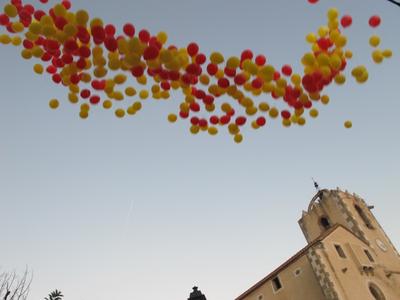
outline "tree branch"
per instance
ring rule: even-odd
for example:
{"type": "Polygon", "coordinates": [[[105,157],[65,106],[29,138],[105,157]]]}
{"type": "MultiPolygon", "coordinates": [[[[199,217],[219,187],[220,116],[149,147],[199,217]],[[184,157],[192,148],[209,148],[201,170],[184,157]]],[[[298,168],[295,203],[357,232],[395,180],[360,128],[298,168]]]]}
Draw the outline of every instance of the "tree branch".
{"type": "Polygon", "coordinates": [[[400,7],[400,2],[398,2],[394,0],[386,0],[388,1],[400,7]]]}

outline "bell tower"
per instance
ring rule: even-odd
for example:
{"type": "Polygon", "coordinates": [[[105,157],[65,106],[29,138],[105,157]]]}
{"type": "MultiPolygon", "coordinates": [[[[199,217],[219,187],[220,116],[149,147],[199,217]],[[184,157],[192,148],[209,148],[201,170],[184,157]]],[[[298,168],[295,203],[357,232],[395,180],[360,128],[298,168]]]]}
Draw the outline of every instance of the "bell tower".
{"type": "Polygon", "coordinates": [[[336,224],[340,224],[349,230],[360,239],[369,245],[376,253],[379,253],[382,258],[386,257],[389,261],[393,259],[398,260],[400,257],[398,252],[371,211],[374,207],[367,204],[362,198],[355,194],[351,194],[347,191],[322,189],[314,196],[309,205],[307,211],[303,211],[301,219],[298,222],[308,243],[318,238],[324,232],[336,224]]]}

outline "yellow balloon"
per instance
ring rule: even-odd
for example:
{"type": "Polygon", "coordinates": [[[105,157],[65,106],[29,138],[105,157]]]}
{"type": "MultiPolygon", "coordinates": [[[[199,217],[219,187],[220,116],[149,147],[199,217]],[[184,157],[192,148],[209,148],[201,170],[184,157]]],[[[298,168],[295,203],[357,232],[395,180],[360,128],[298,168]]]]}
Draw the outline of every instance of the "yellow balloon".
{"type": "Polygon", "coordinates": [[[149,92],[146,90],[141,90],[139,94],[139,97],[144,100],[145,99],[147,99],[149,95],[149,92]]]}
{"type": "Polygon", "coordinates": [[[346,80],[345,74],[344,76],[342,73],[340,73],[336,75],[334,79],[337,84],[340,85],[344,84],[346,80]]]}
{"type": "Polygon", "coordinates": [[[110,109],[112,106],[112,101],[108,100],[105,100],[103,103],[103,108],[106,109],[110,109]]]}
{"type": "Polygon", "coordinates": [[[392,50],[388,49],[384,49],[386,50],[382,51],[382,55],[386,58],[388,58],[392,57],[392,50]]]}
{"type": "Polygon", "coordinates": [[[121,118],[123,118],[125,115],[125,110],[123,109],[116,109],[115,112],[116,117],[121,118]]]}
{"type": "Polygon", "coordinates": [[[330,99],[328,95],[323,95],[321,98],[321,102],[326,105],[329,103],[330,99]]]}
{"type": "Polygon", "coordinates": [[[282,122],[283,126],[286,127],[290,127],[291,125],[291,120],[287,119],[283,119],[282,122]]]}
{"type": "Polygon", "coordinates": [[[384,58],[384,57],[381,51],[379,50],[374,50],[372,53],[372,58],[374,62],[378,64],[382,62],[384,58]]]}
{"type": "Polygon", "coordinates": [[[234,141],[239,144],[240,143],[243,141],[243,136],[240,134],[236,134],[234,137],[234,141]]]}
{"type": "Polygon", "coordinates": [[[218,129],[216,127],[212,126],[208,128],[208,133],[211,135],[216,135],[218,133],[218,129]]]}
{"type": "Polygon", "coordinates": [[[142,103],[138,101],[137,101],[133,103],[132,106],[132,107],[137,111],[141,110],[142,106],[142,103]]]}
{"type": "Polygon", "coordinates": [[[215,52],[211,53],[210,57],[210,61],[214,64],[219,64],[224,62],[224,58],[222,54],[218,52],[215,52]]]}
{"type": "Polygon", "coordinates": [[[133,106],[129,106],[127,110],[127,112],[129,115],[133,115],[137,112],[136,111],[133,106]]]}
{"type": "Polygon", "coordinates": [[[303,117],[299,117],[297,121],[297,124],[301,126],[305,125],[306,121],[303,117]]]}
{"type": "Polygon", "coordinates": [[[330,8],[327,13],[327,16],[329,20],[333,20],[338,18],[339,14],[339,12],[337,8],[330,8]]]}
{"type": "Polygon", "coordinates": [[[56,99],[51,99],[49,102],[49,107],[52,109],[57,109],[59,106],[59,101],[56,99]]]}
{"type": "Polygon", "coordinates": [[[78,103],[79,99],[80,98],[76,95],[78,94],[73,93],[69,93],[68,98],[71,103],[74,103],[72,104],[78,103]]]}
{"type": "Polygon", "coordinates": [[[131,97],[135,95],[136,94],[136,90],[132,87],[128,87],[125,89],[125,93],[126,95],[131,97]]]}
{"type": "Polygon", "coordinates": [[[230,134],[234,135],[238,133],[239,133],[240,130],[237,124],[233,123],[232,123],[228,125],[228,129],[230,133],[230,134]]]}
{"type": "Polygon", "coordinates": [[[352,122],[348,120],[349,121],[345,121],[344,124],[345,128],[349,129],[350,128],[352,127],[352,122]]]}
{"type": "Polygon", "coordinates": [[[22,41],[22,39],[18,36],[14,36],[16,37],[13,37],[11,43],[13,44],[11,45],[17,46],[21,45],[22,41]]]}
{"type": "Polygon", "coordinates": [[[270,109],[269,112],[269,116],[272,118],[277,118],[279,114],[279,111],[275,108],[274,107],[270,109]]]}
{"type": "Polygon", "coordinates": [[[270,108],[268,104],[269,103],[263,102],[262,102],[259,104],[259,108],[260,110],[265,112],[269,110],[270,108]]]}
{"type": "Polygon", "coordinates": [[[44,70],[43,66],[40,64],[35,64],[33,68],[35,73],[40,74],[42,74],[44,70]]]}
{"type": "Polygon", "coordinates": [[[82,119],[86,119],[89,115],[88,111],[80,111],[79,115],[82,119]]]}
{"type": "Polygon", "coordinates": [[[14,31],[18,33],[23,31],[24,29],[24,25],[20,22],[16,22],[12,23],[12,26],[11,26],[14,31]]]}
{"type": "Polygon", "coordinates": [[[199,126],[193,125],[190,127],[190,132],[193,134],[197,134],[199,132],[200,128],[199,126]]]}
{"type": "Polygon", "coordinates": [[[159,32],[157,35],[157,39],[161,44],[165,44],[167,42],[168,38],[168,36],[166,32],[159,32]]]}
{"type": "Polygon", "coordinates": [[[171,123],[173,123],[177,121],[177,115],[175,114],[169,114],[168,117],[168,121],[171,123]]]}
{"type": "Polygon", "coordinates": [[[369,40],[369,44],[373,47],[375,47],[379,46],[380,42],[380,37],[376,35],[372,35],[374,36],[371,36],[369,40]]]}
{"type": "Polygon", "coordinates": [[[11,43],[12,39],[10,38],[11,37],[5,34],[2,35],[0,35],[0,43],[7,45],[7,44],[11,43]]]}
{"type": "Polygon", "coordinates": [[[90,109],[90,105],[86,103],[82,104],[80,107],[81,111],[86,112],[88,112],[90,109]]]}
{"type": "Polygon", "coordinates": [[[6,4],[8,5],[5,5],[4,9],[4,13],[9,17],[13,18],[17,16],[18,15],[18,11],[16,7],[15,6],[11,4],[6,4]]]}
{"type": "Polygon", "coordinates": [[[314,118],[318,117],[319,113],[317,109],[311,109],[309,113],[312,118],[314,118]]]}

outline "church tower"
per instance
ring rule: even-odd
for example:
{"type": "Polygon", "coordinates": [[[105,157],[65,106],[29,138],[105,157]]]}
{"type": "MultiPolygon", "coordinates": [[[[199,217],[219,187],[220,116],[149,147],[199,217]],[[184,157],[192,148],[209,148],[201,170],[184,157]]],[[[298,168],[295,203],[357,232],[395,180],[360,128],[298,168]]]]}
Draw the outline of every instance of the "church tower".
{"type": "Polygon", "coordinates": [[[368,205],[362,198],[355,194],[351,194],[337,189],[335,190],[321,190],[314,196],[309,205],[307,211],[303,211],[301,219],[298,222],[308,243],[317,238],[327,230],[337,224],[342,225],[367,244],[376,252],[380,253],[381,258],[388,262],[392,260],[400,257],[398,252],[372,213],[373,206],[368,205]]]}
{"type": "Polygon", "coordinates": [[[318,191],[311,201],[298,222],[307,241],[307,245],[273,271],[242,294],[235,300],[283,300],[287,299],[308,300],[400,300],[400,255],[372,213],[373,206],[369,205],[358,195],[339,190],[324,190],[318,191]]]}

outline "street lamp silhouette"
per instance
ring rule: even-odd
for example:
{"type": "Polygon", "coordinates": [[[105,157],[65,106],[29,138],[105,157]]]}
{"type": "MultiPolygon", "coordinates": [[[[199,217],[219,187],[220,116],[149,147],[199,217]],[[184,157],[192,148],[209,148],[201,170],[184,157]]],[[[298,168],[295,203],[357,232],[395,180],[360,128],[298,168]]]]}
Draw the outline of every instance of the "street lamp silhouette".
{"type": "Polygon", "coordinates": [[[207,300],[205,296],[205,295],[202,294],[200,290],[199,291],[197,286],[193,287],[193,291],[191,293],[189,298],[187,299],[190,300],[207,300]]]}

